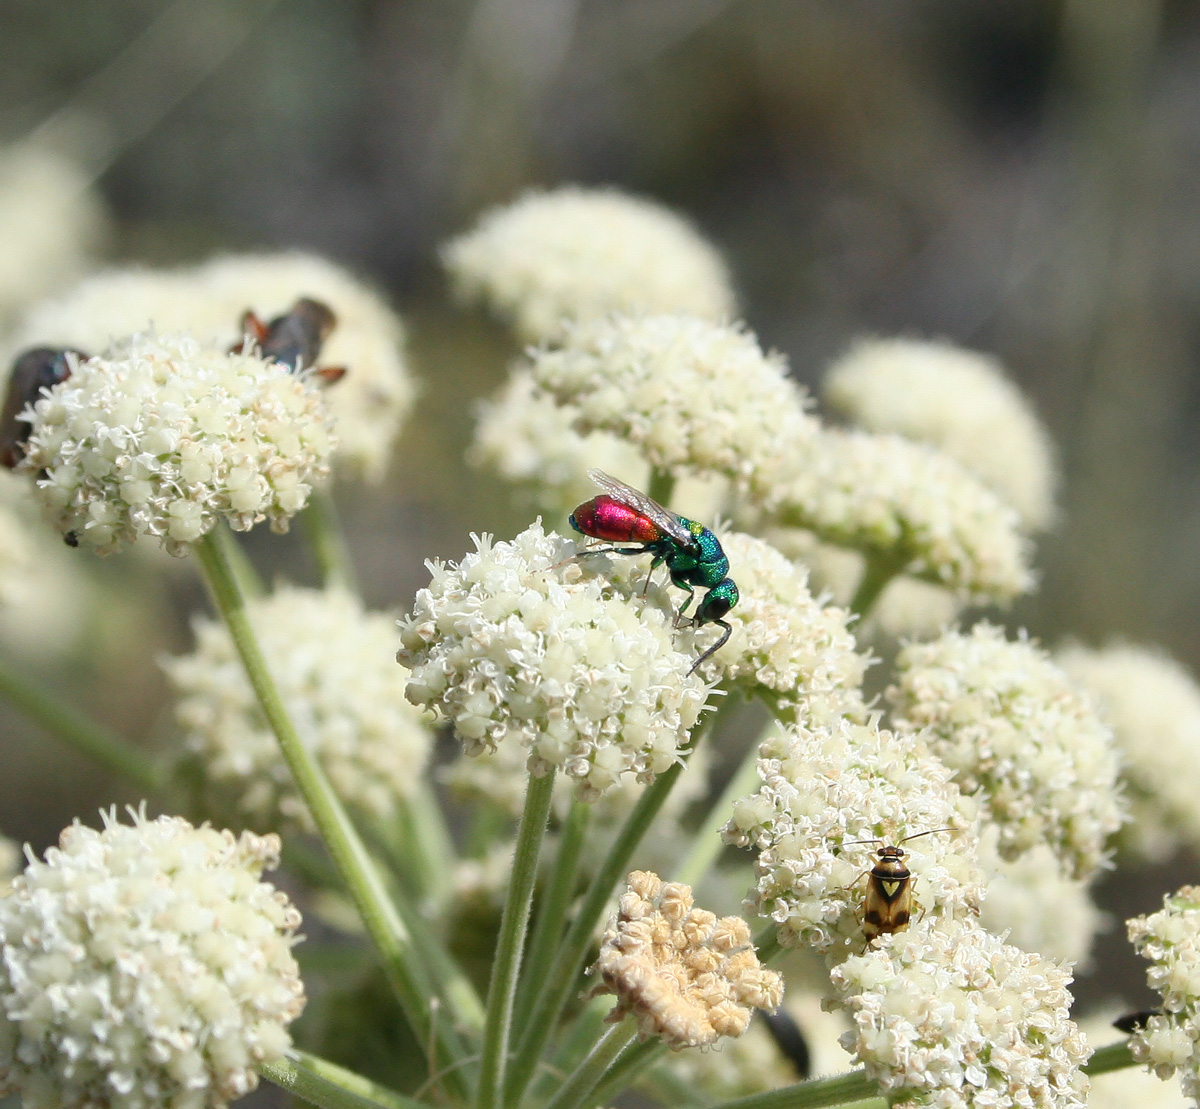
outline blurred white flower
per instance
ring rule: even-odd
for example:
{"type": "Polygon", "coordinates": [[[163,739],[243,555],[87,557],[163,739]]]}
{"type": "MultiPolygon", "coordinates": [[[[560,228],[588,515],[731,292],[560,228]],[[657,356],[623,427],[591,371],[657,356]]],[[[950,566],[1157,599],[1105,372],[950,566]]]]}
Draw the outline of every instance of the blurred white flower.
{"type": "Polygon", "coordinates": [[[547,535],[538,521],[510,542],[493,543],[491,536],[473,537],[478,549],[455,566],[430,561],[431,585],[418,592],[413,613],[401,620],[400,662],[411,670],[406,693],[413,702],[436,711],[451,722],[468,755],[482,753],[504,742],[524,744],[535,774],[560,766],[575,783],[580,799],[593,800],[616,785],[626,772],[646,783],[675,763],[704,704],[707,687],[689,672],[694,657],[692,632],[674,629],[673,611],[661,588],[652,588],[646,600],[632,559],[596,557],[575,560],[576,544],[553,533],[547,535]]]}
{"type": "Polygon", "coordinates": [[[554,191],[529,193],[511,204],[485,213],[476,228],[449,243],[441,254],[455,291],[463,301],[480,302],[513,325],[520,339],[537,343],[558,338],[567,322],[620,313],[686,312],[716,321],[732,316],[736,306],[727,270],[717,251],[684,219],[659,204],[612,190],[565,187],[554,191]]]}
{"type": "Polygon", "coordinates": [[[838,1003],[850,1013],[855,1028],[842,1039],[895,1106],[933,1105],[941,1109],[1003,1109],[1036,1106],[1046,1109],[1085,1109],[1089,1082],[1080,1069],[1091,1053],[1086,1039],[1069,1017],[1071,972],[1064,966],[1039,954],[1022,952],[967,920],[947,920],[878,938],[872,949],[847,959],[831,972],[838,1003]]]}
{"type": "Polygon", "coordinates": [[[1170,1078],[1178,1069],[1184,1094],[1194,1099],[1200,1097],[1200,886],[1186,886],[1164,897],[1163,910],[1127,920],[1128,937],[1137,952],[1152,964],[1147,972],[1147,984],[1162,997],[1162,1013],[1149,1017],[1145,1025],[1131,1036],[1130,1047],[1135,1059],[1145,1064],[1161,1079],[1170,1078]]]}
{"type": "Polygon", "coordinates": [[[974,912],[982,895],[982,877],[976,861],[975,805],[960,795],[947,768],[933,758],[915,736],[843,721],[814,727],[802,722],[781,729],[761,745],[758,767],[762,785],[754,795],[734,803],[732,817],[723,830],[727,842],[757,850],[757,882],[746,903],[779,925],[779,940],[787,946],[811,945],[824,954],[843,955],[863,941],[861,914],[868,876],[881,846],[903,845],[915,900],[928,917],[974,912]]]}
{"type": "MultiPolygon", "coordinates": [[[[393,661],[395,625],[391,615],[365,612],[360,600],[346,591],[280,587],[269,597],[249,602],[249,615],[267,662],[302,741],[316,754],[340,797],[361,810],[386,820],[417,787],[429,758],[433,739],[422,713],[407,701],[393,661]]],[[[162,661],[176,694],[175,714],[189,749],[200,758],[206,780],[236,793],[238,807],[259,826],[273,827],[280,817],[308,825],[307,811],[246,676],[229,632],[221,622],[198,618],[194,623],[196,646],[191,654],[162,661]]]]}
{"type": "Polygon", "coordinates": [[[1003,603],[1031,589],[1035,581],[1029,567],[1031,551],[1016,513],[955,460],[937,450],[894,435],[826,429],[802,442],[790,467],[796,476],[775,495],[780,523],[812,530],[821,540],[853,548],[895,566],[896,573],[905,573],[953,589],[965,599],[1003,603]]]}
{"type": "Polygon", "coordinates": [[[1026,530],[1041,530],[1053,522],[1056,475],[1051,439],[1029,404],[994,357],[939,342],[893,339],[860,341],[828,371],[821,390],[830,404],[864,430],[895,433],[935,446],[973,472],[1019,514],[1026,530]]]}
{"type": "Polygon", "coordinates": [[[986,818],[1000,827],[999,853],[1009,860],[1043,842],[1060,857],[1065,871],[1080,879],[1089,876],[1106,861],[1106,842],[1124,820],[1125,808],[1117,783],[1118,758],[1112,732],[1047,653],[1025,637],[1008,642],[1001,628],[982,622],[966,633],[951,629],[933,642],[905,646],[896,659],[896,681],[887,692],[897,727],[923,731],[932,749],[954,772],[960,789],[981,801],[986,818]]]}
{"type": "Polygon", "coordinates": [[[133,541],[139,533],[156,536],[169,552],[180,555],[224,518],[235,530],[246,530],[266,518],[280,532],[306,502],[313,483],[326,477],[332,441],[326,409],[318,388],[280,366],[248,355],[222,353],[181,335],[133,337],[107,355],[76,363],[71,376],[34,404],[32,429],[22,470],[38,474],[38,497],[60,531],[105,555],[133,541]]]}
{"type": "Polygon", "coordinates": [[[673,1048],[707,1046],[722,1037],[738,1037],[746,1031],[754,1008],[777,1009],[783,997],[783,976],[760,965],[747,923],[739,917],[716,918],[715,914],[695,908],[691,888],[683,883],[664,882],[653,872],[636,871],[629,874],[627,890],[620,897],[618,913],[606,929],[593,972],[603,981],[593,992],[616,994],[618,1003],[608,1020],[615,1022],[630,1013],[635,1017],[642,1040],[657,1037],[673,1048]]]}
{"type": "Polygon", "coordinates": [[[1130,806],[1130,820],[1120,831],[1119,844],[1150,860],[1163,860],[1182,843],[1200,848],[1200,760],[1200,686],[1183,666],[1159,650],[1115,643],[1097,652],[1075,645],[1059,651],[1055,659],[1075,682],[1087,691],[1112,729],[1123,757],[1122,776],[1130,806]]]}
{"type": "Polygon", "coordinates": [[[280,839],[193,827],[182,818],[133,816],[133,826],[119,824],[114,812],[105,815],[102,832],[73,823],[41,862],[32,861],[0,903],[0,1008],[0,1082],[6,1092],[19,1091],[28,1109],[160,1109],[217,1109],[257,1087],[259,1064],[281,1060],[292,1046],[287,1026],[304,1008],[304,991],[291,950],[301,917],[285,895],[260,879],[263,871],[279,864],[280,839]]]}
{"type": "MultiPolygon", "coordinates": [[[[1163,1080],[1143,1068],[1127,1067],[1091,1078],[1088,1100],[1088,1109],[1194,1109],[1195,1101],[1184,1096],[1178,1080],[1163,1080]]],[[[1103,1014],[1090,1016],[1078,1022],[1082,1030],[1097,1051],[1125,1038],[1112,1027],[1111,1020],[1121,1015],[1122,1011],[1110,1008],[1103,1014]]]]}

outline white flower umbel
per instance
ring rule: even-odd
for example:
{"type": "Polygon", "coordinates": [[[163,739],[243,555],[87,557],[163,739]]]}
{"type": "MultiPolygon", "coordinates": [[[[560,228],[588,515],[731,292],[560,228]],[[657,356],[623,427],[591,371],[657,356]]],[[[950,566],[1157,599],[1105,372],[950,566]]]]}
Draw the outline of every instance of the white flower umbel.
{"type": "MultiPolygon", "coordinates": [[[[397,804],[415,792],[429,758],[433,739],[421,712],[407,701],[393,661],[395,625],[389,614],[365,612],[360,599],[342,590],[323,591],[283,587],[266,599],[250,601],[249,614],[268,664],[302,740],[313,750],[341,798],[361,810],[383,819],[394,816],[397,804]]],[[[230,634],[223,623],[202,619],[195,621],[196,648],[191,654],[163,661],[177,696],[175,714],[190,749],[200,758],[206,778],[237,795],[239,807],[259,825],[272,827],[280,816],[307,825],[308,814],[244,671],[230,634]]]]}
{"type": "Polygon", "coordinates": [[[6,330],[14,317],[27,305],[79,276],[86,268],[105,231],[106,217],[101,201],[80,169],[56,152],[28,145],[18,145],[0,149],[0,331],[6,330]]]}
{"type": "Polygon", "coordinates": [[[1116,643],[1096,652],[1076,645],[1057,653],[1056,661],[1095,701],[1102,716],[1112,727],[1123,758],[1122,778],[1130,804],[1130,821],[1120,830],[1119,845],[1150,860],[1162,860],[1183,844],[1200,848],[1200,758],[1200,688],[1186,668],[1160,650],[1116,643]]]}
{"type": "Polygon", "coordinates": [[[1149,1017],[1145,1025],[1131,1037],[1130,1047],[1136,1060],[1147,1065],[1159,1078],[1166,1079],[1179,1070],[1184,1094],[1194,1099],[1200,1098],[1200,886],[1186,886],[1164,897],[1163,910],[1127,920],[1128,937],[1138,953],[1152,964],[1147,972],[1147,984],[1162,997],[1162,1013],[1149,1017]]]}
{"type": "Polygon", "coordinates": [[[1089,1082],[1080,1069],[1090,1053],[1086,1039],[1070,1018],[1069,968],[1038,954],[1023,952],[968,920],[950,920],[879,937],[872,949],[843,961],[831,974],[838,1003],[849,1012],[855,1027],[843,1037],[843,1044],[860,1060],[894,1106],[936,1106],[940,1109],[1085,1109],[1089,1082]]]}
{"type": "Polygon", "coordinates": [[[240,339],[240,320],[247,309],[266,321],[289,311],[300,296],[322,300],[336,314],[337,324],[324,343],[319,364],[347,367],[347,375],[322,391],[338,430],[336,461],[340,471],[375,481],[382,477],[401,424],[411,407],[416,389],[404,359],[404,326],[378,294],[338,266],[316,255],[293,253],[219,256],[197,267],[166,270],[130,268],[108,270],[84,280],[69,291],[30,310],[5,348],[12,352],[36,345],[67,346],[96,355],[108,348],[113,338],[148,330],[189,333],[202,345],[224,353],[240,339]]]}
{"type": "Polygon", "coordinates": [[[42,504],[61,531],[105,555],[133,541],[139,533],[156,536],[170,553],[180,554],[223,519],[240,531],[268,518],[274,531],[286,531],[290,517],[305,505],[313,484],[327,476],[333,440],[321,391],[307,379],[251,355],[222,353],[181,335],[138,335],[115,347],[109,355],[77,363],[70,377],[37,402],[23,470],[46,473],[37,482],[42,504]]]}
{"type": "Polygon", "coordinates": [[[608,431],[634,444],[652,467],[678,477],[685,473],[724,476],[756,503],[772,503],[804,443],[816,436],[817,421],[806,413],[807,395],[788,377],[782,356],[764,354],[751,334],[739,327],[718,325],[691,315],[663,315],[642,317],[620,316],[576,325],[568,331],[561,349],[542,349],[531,353],[533,376],[538,385],[577,411],[576,431],[608,431]]]}
{"type": "Polygon", "coordinates": [[[887,691],[897,727],[924,730],[931,748],[954,771],[961,790],[981,801],[987,817],[1000,828],[999,851],[1010,860],[1040,843],[1049,844],[1062,861],[1065,871],[1080,879],[1090,875],[1106,860],[1106,841],[1121,826],[1126,808],[1117,786],[1118,758],[1112,732],[1047,653],[1025,637],[1008,642],[1001,628],[981,622],[968,633],[951,630],[929,643],[908,645],[896,659],[896,683],[887,691]]]}
{"type": "Polygon", "coordinates": [[[1031,589],[1035,581],[1029,567],[1030,545],[1022,535],[1018,515],[978,479],[946,454],[896,435],[827,429],[802,444],[792,467],[797,476],[777,494],[780,522],[809,529],[828,542],[854,548],[887,565],[893,573],[906,573],[950,588],[965,598],[982,602],[1006,602],[1031,589]]]}
{"type": "Polygon", "coordinates": [[[593,972],[603,981],[594,992],[616,994],[618,1001],[610,1022],[633,1013],[642,1039],[658,1038],[674,1049],[711,1045],[722,1037],[738,1037],[748,1028],[753,1008],[776,1009],[783,998],[783,976],[760,965],[747,923],[739,917],[717,918],[715,914],[695,908],[691,888],[683,883],[664,882],[653,872],[636,871],[629,874],[627,890],[621,895],[618,913],[606,929],[593,972]]]}
{"type": "Polygon", "coordinates": [[[814,696],[843,705],[845,710],[866,716],[861,690],[862,680],[871,658],[857,652],[855,639],[847,627],[848,611],[816,600],[807,587],[807,573],[764,540],[738,532],[722,532],[720,539],[739,587],[740,601],[725,617],[735,630],[727,643],[702,668],[706,677],[733,685],[748,695],[765,695],[780,711],[797,712],[814,696]]]}
{"type": "Polygon", "coordinates": [[[455,566],[431,561],[432,584],[418,593],[412,614],[402,619],[399,661],[411,670],[406,692],[412,702],[437,711],[452,723],[468,754],[484,752],[503,742],[518,742],[529,750],[531,770],[540,774],[557,765],[576,782],[578,797],[593,800],[616,785],[622,773],[632,773],[645,783],[675,764],[704,704],[707,686],[688,672],[695,657],[692,632],[674,629],[670,600],[658,586],[642,601],[642,570],[626,557],[574,559],[576,544],[553,533],[547,535],[538,521],[510,542],[493,543],[491,536],[474,537],[477,549],[455,566]]]}
{"type": "Polygon", "coordinates": [[[282,1060],[292,1044],[286,1027],[304,1008],[304,992],[292,950],[300,916],[285,895],[260,879],[263,871],[279,864],[280,839],[193,827],[182,818],[133,816],[133,826],[119,824],[114,812],[105,815],[102,832],[73,823],[41,862],[33,860],[0,903],[0,1008],[0,1079],[6,1092],[19,1091],[28,1109],[160,1109],[216,1109],[256,1088],[259,1064],[282,1060]]]}
{"type": "Polygon", "coordinates": [[[1041,530],[1053,522],[1056,475],[1050,438],[1025,398],[1007,376],[996,358],[941,342],[894,339],[860,341],[828,371],[821,390],[830,404],[864,430],[895,433],[938,447],[974,473],[1019,513],[1025,529],[1041,530]]]}
{"type": "Polygon", "coordinates": [[[474,229],[449,243],[441,254],[457,295],[467,302],[483,302],[497,315],[511,322],[520,338],[533,343],[556,338],[567,322],[621,312],[651,313],[677,310],[712,319],[727,319],[736,309],[727,269],[715,249],[685,220],[659,204],[612,190],[566,187],[551,192],[530,193],[510,205],[489,211],[474,229]]]}
{"type": "Polygon", "coordinates": [[[975,910],[982,894],[982,877],[976,862],[977,837],[973,827],[974,805],[959,794],[948,769],[931,756],[917,738],[843,720],[828,726],[810,727],[802,722],[781,729],[760,746],[758,793],[735,803],[732,817],[722,832],[728,842],[757,850],[757,883],[746,902],[779,925],[778,936],[785,946],[809,945],[834,956],[862,946],[861,916],[867,878],[881,846],[903,844],[915,899],[913,915],[961,915],[975,910]]]}

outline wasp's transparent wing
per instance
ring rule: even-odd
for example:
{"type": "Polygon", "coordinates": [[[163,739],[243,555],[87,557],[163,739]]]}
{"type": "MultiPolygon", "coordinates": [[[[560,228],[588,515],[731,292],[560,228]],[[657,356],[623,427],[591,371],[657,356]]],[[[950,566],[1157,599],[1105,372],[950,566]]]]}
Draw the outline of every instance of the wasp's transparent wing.
{"type": "Polygon", "coordinates": [[[649,518],[668,536],[690,550],[697,546],[697,539],[679,517],[662,506],[644,493],[596,468],[588,469],[588,475],[594,483],[615,500],[635,510],[649,518]]]}

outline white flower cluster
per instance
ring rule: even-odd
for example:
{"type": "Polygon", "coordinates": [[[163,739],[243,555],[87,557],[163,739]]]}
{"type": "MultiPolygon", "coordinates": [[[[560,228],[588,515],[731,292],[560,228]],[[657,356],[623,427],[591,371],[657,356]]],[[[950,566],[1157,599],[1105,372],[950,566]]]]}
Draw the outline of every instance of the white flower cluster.
{"type": "Polygon", "coordinates": [[[690,674],[692,634],[673,630],[673,611],[661,588],[652,588],[645,602],[630,559],[574,558],[576,545],[556,534],[547,535],[538,521],[510,542],[493,543],[489,536],[474,537],[477,549],[455,566],[429,562],[432,584],[418,592],[413,613],[401,620],[400,662],[412,671],[406,691],[411,701],[437,711],[451,722],[468,755],[490,750],[502,742],[521,743],[529,750],[531,768],[539,774],[560,766],[576,783],[580,799],[593,800],[616,785],[625,772],[647,782],[674,764],[705,702],[706,686],[690,674]]]}
{"type": "Polygon", "coordinates": [[[756,503],[771,503],[804,442],[816,435],[817,421],[805,412],[807,400],[802,388],[788,378],[781,355],[764,355],[753,336],[739,327],[718,325],[691,315],[663,315],[640,317],[617,317],[582,323],[569,329],[561,348],[536,350],[530,356],[536,384],[577,410],[576,431],[608,431],[634,444],[651,466],[678,476],[687,472],[725,476],[756,503]]]}
{"type": "Polygon", "coordinates": [[[249,355],[220,353],[185,336],[135,336],[105,356],[77,363],[70,377],[37,402],[23,470],[47,472],[38,482],[41,503],[62,531],[105,555],[133,541],[140,532],[156,536],[170,553],[180,554],[224,518],[238,531],[269,518],[273,530],[286,531],[289,518],[305,506],[313,483],[326,477],[333,443],[325,407],[317,388],[284,368],[249,355]]]}
{"type": "Polygon", "coordinates": [[[856,640],[847,627],[848,611],[815,600],[807,587],[807,573],[764,540],[738,532],[720,534],[721,542],[739,586],[740,602],[726,617],[735,630],[729,641],[701,668],[706,677],[739,686],[746,694],[764,694],[781,711],[797,712],[816,696],[846,712],[856,711],[866,717],[860,687],[871,658],[856,652],[856,640]]]}
{"type": "Polygon", "coordinates": [[[102,832],[72,824],[42,862],[32,861],[0,903],[0,1082],[7,1093],[18,1089],[28,1109],[160,1109],[217,1109],[256,1088],[260,1063],[281,1060],[292,1044],[286,1027],[304,1008],[304,991],[291,950],[301,916],[284,895],[260,879],[263,871],[278,865],[280,839],[193,827],[181,818],[134,816],[133,826],[121,825],[110,812],[102,832]]]}
{"type": "MultiPolygon", "coordinates": [[[[267,662],[302,741],[316,754],[340,797],[371,815],[388,819],[417,786],[430,756],[432,737],[420,711],[407,702],[393,662],[395,624],[390,615],[364,612],[361,601],[347,591],[283,587],[267,598],[250,601],[248,612],[267,662]]],[[[237,792],[239,808],[262,826],[273,827],[279,817],[306,823],[307,812],[247,678],[225,624],[201,618],[194,623],[196,649],[190,654],[162,662],[177,695],[175,714],[190,750],[200,757],[207,780],[237,792]]]]}
{"type": "MultiPolygon", "coordinates": [[[[1090,1109],[1194,1109],[1195,1101],[1184,1096],[1177,1081],[1160,1080],[1151,1072],[1138,1067],[1127,1067],[1091,1078],[1088,1102],[1090,1109]]],[[[1110,1006],[1079,1021],[1080,1027],[1097,1052],[1115,1043],[1124,1042],[1124,1037],[1113,1028],[1112,1020],[1124,1014],[1122,1009],[1110,1006]]]]}
{"type": "Polygon", "coordinates": [[[511,205],[488,212],[476,228],[445,246],[442,257],[458,296],[465,301],[481,301],[512,324],[522,340],[538,342],[557,338],[568,321],[599,317],[615,312],[647,313],[681,311],[712,319],[728,319],[736,306],[726,267],[717,252],[684,220],[661,205],[612,190],[565,187],[552,192],[528,194],[511,205]]]}
{"type": "Polygon", "coordinates": [[[244,311],[252,310],[265,322],[289,311],[299,297],[312,297],[331,307],[338,321],[323,346],[320,365],[347,367],[347,375],[322,391],[338,432],[336,459],[340,468],[374,481],[383,477],[399,427],[414,401],[415,387],[403,357],[404,331],[401,322],[379,295],[344,270],[319,256],[293,252],[280,254],[224,255],[194,268],[167,270],[113,269],[88,278],[63,295],[36,306],[26,316],[5,348],[14,351],[35,345],[66,346],[92,353],[107,350],[114,337],[148,331],[189,333],[202,345],[224,353],[240,339],[240,321],[244,311]]]}
{"type": "Polygon", "coordinates": [[[941,449],[983,480],[999,497],[1018,511],[1025,529],[1041,530],[1053,521],[1056,477],[1051,439],[1025,399],[995,358],[940,342],[893,339],[861,341],[829,370],[821,389],[829,403],[867,431],[896,433],[941,449]]]}
{"type": "Polygon", "coordinates": [[[615,1022],[632,1012],[643,1040],[657,1037],[673,1048],[707,1046],[722,1037],[738,1037],[746,1031],[754,1008],[777,1009],[783,997],[783,976],[760,965],[747,923],[739,917],[717,918],[714,913],[695,908],[691,888],[683,883],[664,882],[653,872],[636,871],[629,874],[627,890],[620,896],[618,913],[606,929],[593,971],[603,980],[594,992],[615,994],[619,1002],[608,1019],[615,1022]]]}
{"type": "Polygon", "coordinates": [[[1118,759],[1111,731],[1047,653],[1026,638],[1007,642],[1003,629],[981,621],[967,634],[953,629],[934,641],[906,646],[896,659],[896,683],[887,690],[897,728],[926,729],[926,738],[935,753],[952,769],[963,792],[979,799],[989,819],[1000,828],[999,851],[1009,860],[1043,842],[1052,846],[1067,872],[1080,879],[1089,876],[1104,862],[1106,841],[1122,824],[1125,809],[1117,785],[1118,759]]]}
{"type": "Polygon", "coordinates": [[[760,746],[759,775],[763,783],[757,793],[735,803],[731,820],[722,831],[727,842],[757,850],[757,883],[746,902],[778,924],[780,941],[787,946],[807,944],[826,954],[844,954],[864,939],[860,915],[866,888],[862,880],[875,863],[879,847],[904,844],[915,899],[927,916],[955,916],[974,911],[982,895],[982,878],[975,859],[978,846],[973,824],[974,805],[960,795],[948,770],[928,753],[917,738],[843,720],[827,726],[809,726],[802,722],[781,729],[760,746]]]}
{"type": "Polygon", "coordinates": [[[1200,886],[1186,886],[1164,897],[1164,908],[1158,912],[1127,920],[1128,937],[1138,953],[1152,963],[1147,972],[1147,984],[1163,998],[1162,1012],[1149,1017],[1145,1025],[1131,1037],[1130,1048],[1136,1060],[1147,1065],[1159,1078],[1166,1079],[1180,1070],[1184,1094],[1194,1099],[1200,1098],[1200,886]]]}
{"type": "Polygon", "coordinates": [[[15,145],[0,150],[0,332],[7,331],[13,316],[30,303],[68,281],[75,279],[86,267],[105,230],[106,216],[99,198],[79,168],[55,152],[30,145],[15,145]]]}
{"type": "Polygon", "coordinates": [[[1130,807],[1130,822],[1120,832],[1120,845],[1152,860],[1162,860],[1176,850],[1181,840],[1192,847],[1200,847],[1200,760],[1200,686],[1183,666],[1159,650],[1116,644],[1095,652],[1077,645],[1059,651],[1055,660],[1093,698],[1106,722],[1111,725],[1123,758],[1122,777],[1130,807]]]}
{"type": "Polygon", "coordinates": [[[778,494],[780,522],[809,529],[828,542],[852,547],[893,564],[896,570],[946,586],[970,599],[1004,603],[1032,588],[1034,580],[1029,568],[1030,546],[1021,533],[1018,514],[953,459],[929,447],[897,436],[826,428],[803,444],[793,467],[796,475],[778,494]]]}
{"type": "Polygon", "coordinates": [[[840,1004],[850,1013],[855,1027],[842,1038],[895,1106],[933,1106],[939,1109],[1085,1109],[1089,1081],[1080,1069],[1090,1054],[1086,1039],[1069,1017],[1071,972],[1065,966],[1037,954],[1022,952],[969,921],[953,920],[880,937],[869,951],[847,958],[830,975],[840,1004]]]}

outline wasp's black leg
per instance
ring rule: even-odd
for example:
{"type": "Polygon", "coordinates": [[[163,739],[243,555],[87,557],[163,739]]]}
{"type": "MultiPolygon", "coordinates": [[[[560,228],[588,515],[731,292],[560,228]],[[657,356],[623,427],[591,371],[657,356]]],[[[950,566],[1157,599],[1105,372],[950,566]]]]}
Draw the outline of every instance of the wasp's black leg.
{"type": "Polygon", "coordinates": [[[693,664],[688,673],[690,675],[705,661],[719,650],[728,640],[732,633],[732,626],[724,620],[716,620],[711,622],[719,625],[725,629],[723,634],[716,643],[702,654],[693,664]]]}

